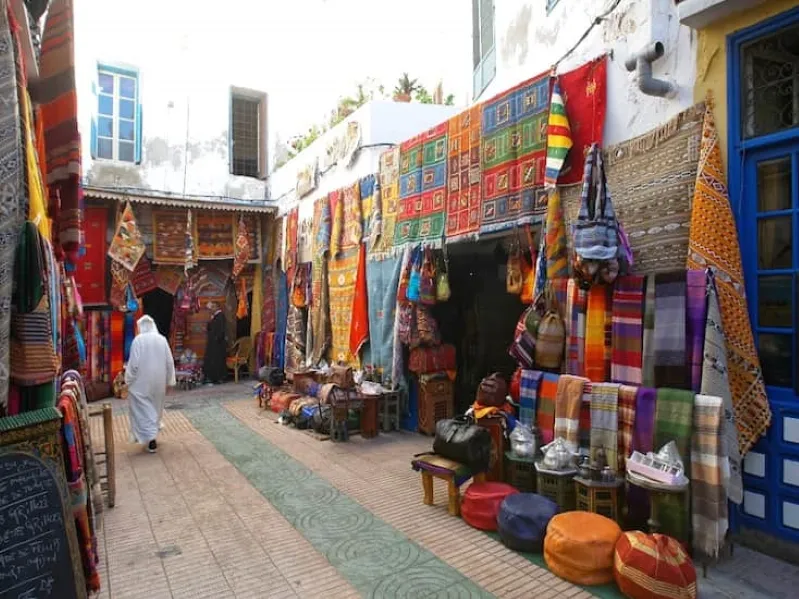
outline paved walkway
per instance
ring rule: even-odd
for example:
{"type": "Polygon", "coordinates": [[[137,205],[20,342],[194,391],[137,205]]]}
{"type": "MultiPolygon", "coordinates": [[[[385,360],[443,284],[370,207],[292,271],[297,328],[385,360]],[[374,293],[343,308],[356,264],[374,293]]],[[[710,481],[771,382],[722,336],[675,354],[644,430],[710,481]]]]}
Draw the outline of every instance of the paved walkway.
{"type": "MultiPolygon", "coordinates": [[[[392,433],[367,441],[354,436],[349,443],[335,444],[275,423],[274,414],[258,411],[246,385],[228,385],[179,394],[170,398],[158,453],[154,456],[126,443],[128,421],[124,402],[115,402],[115,438],[117,442],[117,504],[104,512],[101,539],[103,599],[307,597],[446,598],[497,597],[576,598],[621,596],[610,587],[591,588],[591,593],[562,581],[547,571],[539,558],[527,558],[506,549],[501,543],[447,515],[445,487],[436,487],[436,507],[422,506],[419,476],[409,469],[409,456],[430,449],[430,439],[409,433],[392,433]]],[[[788,597],[787,590],[799,584],[798,569],[739,549],[735,559],[757,559],[762,569],[780,574],[785,586],[748,571],[746,587],[728,564],[700,582],[703,597],[752,599],[788,597]]],[[[93,435],[100,441],[99,421],[93,423],[93,435]]]]}

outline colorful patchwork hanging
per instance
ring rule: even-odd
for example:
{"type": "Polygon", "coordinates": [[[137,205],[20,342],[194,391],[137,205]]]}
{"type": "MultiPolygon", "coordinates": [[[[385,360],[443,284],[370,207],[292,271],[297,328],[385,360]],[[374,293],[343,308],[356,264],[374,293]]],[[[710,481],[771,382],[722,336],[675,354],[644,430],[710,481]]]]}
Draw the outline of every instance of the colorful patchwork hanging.
{"type": "Polygon", "coordinates": [[[399,180],[400,150],[397,146],[385,152],[380,157],[379,179],[380,183],[379,222],[377,218],[377,207],[373,212],[370,236],[370,249],[373,254],[383,254],[391,251],[394,246],[396,222],[399,205],[399,180]]]}
{"type": "Polygon", "coordinates": [[[555,187],[566,158],[573,145],[570,126],[564,102],[561,93],[559,82],[556,78],[553,85],[550,107],[547,135],[547,152],[545,178],[545,186],[551,188],[555,187]]]}
{"type": "Polygon", "coordinates": [[[481,105],[477,105],[448,120],[448,140],[449,144],[448,159],[447,215],[446,232],[447,242],[453,242],[473,238],[478,234],[480,221],[481,183],[480,149],[481,135],[481,105]]]}
{"type": "Polygon", "coordinates": [[[239,221],[235,250],[234,262],[232,270],[232,277],[237,278],[246,265],[250,256],[250,243],[245,222],[242,216],[239,221]]]}
{"type": "Polygon", "coordinates": [[[108,256],[132,272],[145,252],[146,248],[135,218],[131,203],[127,202],[118,221],[115,233],[108,251],[108,256]]]}

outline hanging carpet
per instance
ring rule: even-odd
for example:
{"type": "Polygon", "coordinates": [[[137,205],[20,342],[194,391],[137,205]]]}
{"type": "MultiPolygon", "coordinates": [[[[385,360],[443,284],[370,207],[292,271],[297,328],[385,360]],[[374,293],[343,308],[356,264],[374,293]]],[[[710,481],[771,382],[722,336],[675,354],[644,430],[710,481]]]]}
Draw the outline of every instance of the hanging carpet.
{"type": "Polygon", "coordinates": [[[380,183],[380,213],[379,217],[380,221],[379,227],[374,216],[372,220],[372,227],[375,233],[370,233],[370,238],[374,239],[370,248],[372,254],[381,255],[392,251],[394,246],[396,224],[399,207],[399,173],[400,151],[398,147],[385,151],[380,157],[379,175],[380,183]]]}
{"type": "Polygon", "coordinates": [[[446,235],[448,243],[475,238],[479,230],[481,198],[481,165],[480,161],[481,127],[481,108],[478,104],[448,120],[448,170],[446,235]]]}
{"type": "Polygon", "coordinates": [[[196,212],[198,256],[200,260],[214,260],[231,259],[234,255],[234,218],[230,213],[207,212],[196,212]]]}
{"type": "Polygon", "coordinates": [[[84,306],[95,306],[107,304],[106,287],[106,231],[108,219],[108,209],[104,207],[88,207],[85,211],[86,220],[85,227],[85,254],[78,259],[74,276],[84,306]]]}

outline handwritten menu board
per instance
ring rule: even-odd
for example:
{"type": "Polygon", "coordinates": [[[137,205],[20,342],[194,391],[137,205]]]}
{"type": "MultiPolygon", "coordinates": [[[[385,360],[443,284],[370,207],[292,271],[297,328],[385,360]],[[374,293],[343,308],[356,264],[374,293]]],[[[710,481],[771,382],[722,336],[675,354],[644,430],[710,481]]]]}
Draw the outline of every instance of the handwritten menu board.
{"type": "Polygon", "coordinates": [[[51,597],[61,599],[78,599],[61,495],[55,476],[40,459],[28,454],[12,452],[0,455],[0,599],[46,599],[51,597]]]}

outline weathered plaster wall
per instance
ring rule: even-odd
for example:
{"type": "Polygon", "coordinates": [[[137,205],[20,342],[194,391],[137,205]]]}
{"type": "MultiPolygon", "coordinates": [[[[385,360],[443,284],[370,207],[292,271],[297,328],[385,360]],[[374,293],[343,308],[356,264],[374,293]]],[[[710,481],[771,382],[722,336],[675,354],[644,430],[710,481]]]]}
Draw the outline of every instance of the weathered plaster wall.
{"type": "MultiPolygon", "coordinates": [[[[280,215],[299,205],[299,222],[312,218],[314,201],[330,192],[352,184],[364,177],[378,172],[380,154],[389,148],[389,144],[396,144],[444,121],[462,109],[458,107],[386,101],[372,101],[358,109],[346,120],[327,132],[301,153],[270,176],[270,196],[278,202],[280,215]],[[337,136],[345,132],[349,121],[358,121],[361,126],[361,145],[375,147],[362,147],[349,167],[339,165],[320,176],[315,190],[298,200],[295,192],[297,172],[316,158],[322,170],[326,145],[337,136]]],[[[301,244],[299,260],[306,261],[311,259],[310,248],[301,244]]]]}
{"type": "Polygon", "coordinates": [[[115,0],[82,0],[75,5],[76,48],[76,78],[85,175],[93,185],[133,187],[178,193],[186,193],[192,195],[222,196],[240,199],[265,199],[265,181],[229,175],[228,156],[229,99],[231,85],[268,92],[266,78],[252,67],[258,59],[241,60],[236,58],[252,49],[258,41],[246,34],[246,23],[233,28],[222,26],[227,18],[216,11],[185,10],[192,5],[185,0],[139,0],[134,11],[131,4],[115,0]],[[96,110],[96,99],[92,93],[92,83],[96,79],[97,61],[139,68],[143,118],[142,165],[91,159],[91,119],[96,110]]]}
{"type": "Polygon", "coordinates": [[[712,92],[715,102],[715,116],[721,149],[726,166],[728,149],[727,62],[726,39],[728,35],[756,24],[763,20],[795,7],[797,4],[796,0],[770,0],[770,1],[714,24],[699,32],[698,43],[696,84],[694,90],[694,98],[699,101],[705,98],[708,92],[712,92]]]}
{"type": "MultiPolygon", "coordinates": [[[[673,0],[623,0],[607,20],[595,27],[591,34],[559,67],[560,72],[568,71],[607,51],[614,52],[608,70],[608,107],[604,144],[617,143],[643,133],[664,122],[693,103],[693,88],[695,68],[695,34],[688,28],[679,25],[673,0]],[[672,99],[657,98],[641,94],[624,65],[625,58],[655,39],[665,45],[666,55],[653,65],[655,77],[671,80],[677,85],[677,97],[672,99]]],[[[497,63],[497,75],[479,99],[484,100],[525,79],[547,70],[574,45],[596,16],[612,4],[613,0],[561,0],[547,16],[544,0],[495,0],[497,63]]]]}

